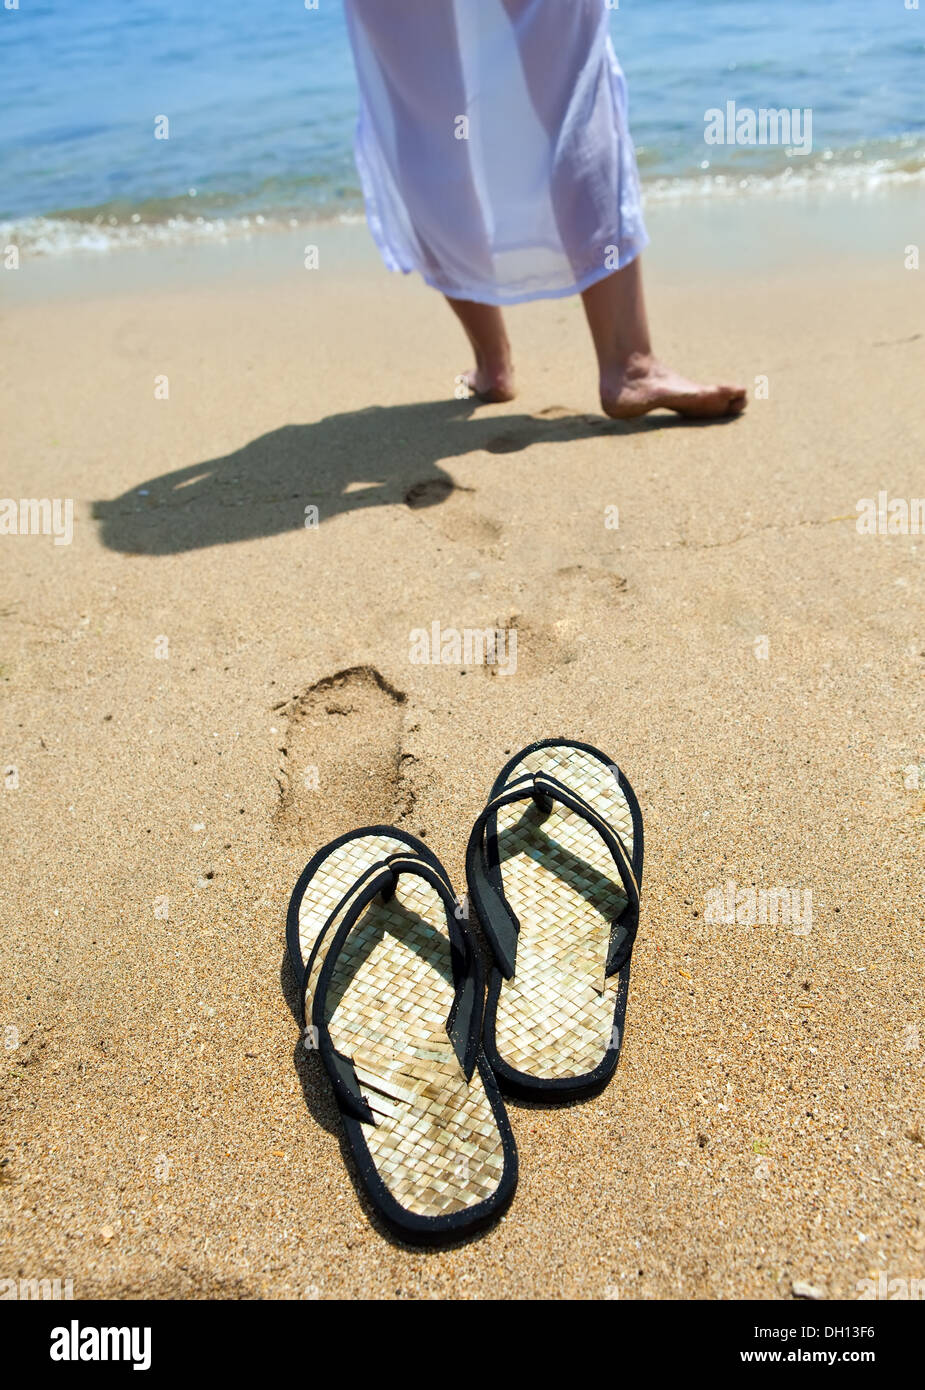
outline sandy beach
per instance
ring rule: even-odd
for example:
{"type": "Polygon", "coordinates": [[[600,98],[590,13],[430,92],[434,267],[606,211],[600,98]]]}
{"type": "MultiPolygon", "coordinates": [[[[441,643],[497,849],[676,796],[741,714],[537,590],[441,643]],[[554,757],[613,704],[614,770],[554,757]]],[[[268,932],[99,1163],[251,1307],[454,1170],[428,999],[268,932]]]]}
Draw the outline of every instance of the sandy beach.
{"type": "Polygon", "coordinates": [[[897,216],[869,255],[788,257],[780,241],[759,269],[732,232],[688,275],[679,261],[712,243],[711,223],[667,213],[648,268],[650,311],[660,354],[686,371],[749,385],[747,415],[726,425],[689,426],[664,413],[621,425],[599,414],[591,347],[575,300],[547,301],[510,312],[520,396],[500,407],[455,398],[455,376],[469,365],[457,326],[433,293],[378,266],[363,227],[319,230],[320,269],[305,271],[300,247],[149,253],[135,260],[35,262],[3,277],[5,498],[73,498],[73,542],[42,535],[0,535],[3,889],[0,1274],[73,1280],[74,1297],[787,1298],[805,1283],[827,1298],[853,1298],[867,1277],[925,1278],[925,997],[922,926],[925,783],[922,534],[859,534],[859,500],[923,496],[923,275],[903,266],[921,208],[897,216]],[[645,815],[646,869],[623,1052],[614,1081],[593,1101],[550,1110],[509,1102],[522,1170],[511,1211],[480,1239],[441,1252],[402,1248],[375,1223],[346,1166],[336,1109],[318,1061],[302,1049],[282,925],[291,887],[313,849],[354,825],[389,821],[427,839],[462,892],[467,832],[506,756],[531,740],[561,734],[603,747],[629,774],[645,815]],[[410,633],[440,628],[517,630],[517,671],[411,661],[410,633]],[[729,886],[812,894],[809,923],[707,922],[711,895],[729,886]]]}

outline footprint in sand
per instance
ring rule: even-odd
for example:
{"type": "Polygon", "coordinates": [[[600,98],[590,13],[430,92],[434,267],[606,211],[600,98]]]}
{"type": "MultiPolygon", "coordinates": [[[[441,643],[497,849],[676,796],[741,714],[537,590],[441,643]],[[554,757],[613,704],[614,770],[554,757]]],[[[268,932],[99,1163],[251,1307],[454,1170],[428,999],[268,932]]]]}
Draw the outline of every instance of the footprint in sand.
{"type": "Polygon", "coordinates": [[[455,490],[455,486],[449,478],[434,477],[421,480],[412,485],[405,494],[404,499],[406,505],[413,510],[434,506],[444,502],[455,490]]]}
{"type": "Polygon", "coordinates": [[[624,595],[627,585],[626,578],[615,571],[580,564],[555,569],[543,589],[535,619],[537,627],[556,640],[565,661],[576,661],[580,659],[586,633],[595,626],[610,621],[618,599],[624,595]]]}
{"type": "Polygon", "coordinates": [[[421,510],[442,503],[431,524],[449,539],[469,545],[480,551],[484,551],[495,545],[502,535],[503,527],[499,522],[471,510],[471,505],[463,494],[472,493],[475,489],[461,487],[444,478],[423,479],[414,484],[405,495],[405,503],[411,510],[421,510]]]}
{"type": "Polygon", "coordinates": [[[579,599],[583,596],[605,601],[625,592],[627,585],[626,578],[614,571],[579,564],[557,569],[554,574],[553,583],[556,598],[579,599]]]}
{"type": "Polygon", "coordinates": [[[615,571],[580,564],[559,568],[524,588],[524,609],[509,622],[518,632],[518,668],[529,674],[579,662],[582,658],[589,629],[610,624],[616,601],[623,596],[627,588],[627,579],[615,571]]]}
{"type": "Polygon", "coordinates": [[[356,826],[378,823],[398,823],[414,801],[404,768],[406,760],[402,740],[407,697],[373,668],[361,665],[324,678],[305,691],[273,708],[288,721],[278,777],[281,793],[274,823],[284,843],[315,847],[356,826]]]}
{"type": "MultiPolygon", "coordinates": [[[[579,421],[591,428],[612,423],[601,417],[590,415],[559,405],[552,405],[541,410],[531,417],[534,424],[550,426],[550,437],[555,438],[555,426],[560,423],[566,424],[571,428],[579,421]]],[[[542,435],[528,425],[512,428],[488,440],[484,446],[488,453],[499,454],[518,451],[538,442],[542,439],[542,435]]]]}
{"type": "Polygon", "coordinates": [[[486,442],[484,447],[487,452],[494,454],[500,454],[517,451],[525,447],[531,442],[524,431],[513,430],[504,434],[494,437],[486,442]]]}

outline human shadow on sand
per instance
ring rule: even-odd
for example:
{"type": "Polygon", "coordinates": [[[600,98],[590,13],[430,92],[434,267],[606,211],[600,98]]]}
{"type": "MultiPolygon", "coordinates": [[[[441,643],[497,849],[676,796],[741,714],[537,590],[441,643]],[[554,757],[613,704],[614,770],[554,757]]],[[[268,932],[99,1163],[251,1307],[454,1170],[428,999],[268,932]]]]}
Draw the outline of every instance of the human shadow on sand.
{"type": "Polygon", "coordinates": [[[101,539],[109,549],[128,554],[164,555],[276,535],[362,508],[405,503],[413,508],[440,505],[456,487],[442,462],[479,450],[500,454],[516,452],[538,442],[570,443],[602,434],[622,435],[655,428],[708,423],[661,414],[628,423],[553,408],[538,415],[480,413],[477,399],[436,401],[387,407],[377,406],[330,416],[311,424],[281,426],[226,456],[193,464],[136,485],[115,499],[94,502],[93,517],[101,523],[101,539]]]}

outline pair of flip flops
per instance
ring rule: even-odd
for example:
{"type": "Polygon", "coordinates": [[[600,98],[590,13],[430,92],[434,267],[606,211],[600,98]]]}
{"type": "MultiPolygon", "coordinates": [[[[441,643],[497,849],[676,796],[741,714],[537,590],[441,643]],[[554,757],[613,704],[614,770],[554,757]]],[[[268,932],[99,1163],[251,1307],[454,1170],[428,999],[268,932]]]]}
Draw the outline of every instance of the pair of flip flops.
{"type": "Polygon", "coordinates": [[[430,1244],[461,1238],[492,1222],[510,1203],[517,1181],[517,1150],[501,1094],[560,1101],[591,1094],[605,1084],[618,1064],[632,948],[638,924],[644,834],[638,802],[626,777],[603,753],[587,744],[552,739],[530,744],[505,764],[470,835],[466,856],[468,902],[457,899],[443,865],[422,841],[394,827],[372,826],[341,836],[314,855],[294,887],[287,918],[288,947],[304,1003],[307,1046],[316,1048],[331,1082],[359,1174],[373,1205],[390,1230],[407,1242],[430,1244]],[[471,903],[491,949],[487,1004],[480,950],[466,916],[471,903]]]}

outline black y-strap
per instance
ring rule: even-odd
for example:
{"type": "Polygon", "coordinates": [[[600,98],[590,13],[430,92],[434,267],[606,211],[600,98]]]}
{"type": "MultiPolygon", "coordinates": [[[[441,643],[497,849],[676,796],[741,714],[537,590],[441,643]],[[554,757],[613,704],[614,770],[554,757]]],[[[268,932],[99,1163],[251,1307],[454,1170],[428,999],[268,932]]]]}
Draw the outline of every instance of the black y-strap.
{"type": "Polygon", "coordinates": [[[370,902],[379,895],[385,903],[394,895],[399,875],[411,872],[424,879],[440,898],[446,912],[455,995],[447,1022],[447,1031],[467,1081],[472,1077],[480,1044],[483,991],[482,967],[467,930],[461,926],[456,914],[457,904],[444,877],[429,863],[410,852],[393,854],[369,870],[358,882],[362,885],[352,898],[326,953],[314,992],[312,1004],[312,1024],[316,1031],[319,1052],[326,1064],[336,1094],[343,1109],[364,1123],[376,1123],[373,1113],[362,1095],[351,1059],[334,1048],[325,1017],[325,1004],[337,957],[352,929],[370,902]]]}
{"type": "Polygon", "coordinates": [[[501,973],[510,980],[514,974],[519,925],[498,881],[492,877],[486,850],[486,830],[489,822],[503,806],[530,799],[545,816],[555,800],[580,816],[600,834],[614,862],[627,897],[627,906],[613,923],[605,973],[610,976],[621,967],[629,957],[638,927],[639,909],[639,891],[631,860],[618,833],[575,791],[546,772],[520,777],[503,789],[481,812],[470,835],[466,856],[467,881],[478,917],[491,944],[501,973]]]}

